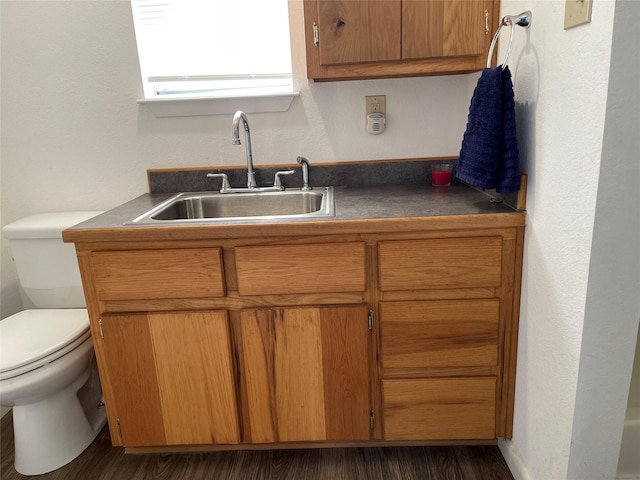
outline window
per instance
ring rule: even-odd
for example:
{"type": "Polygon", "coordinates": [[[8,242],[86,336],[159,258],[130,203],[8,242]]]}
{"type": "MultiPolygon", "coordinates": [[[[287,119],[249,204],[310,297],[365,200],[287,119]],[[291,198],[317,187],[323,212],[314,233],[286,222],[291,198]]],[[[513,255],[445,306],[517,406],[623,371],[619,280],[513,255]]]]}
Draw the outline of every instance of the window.
{"type": "Polygon", "coordinates": [[[131,0],[145,99],[223,98],[272,95],[293,93],[287,0],[131,0]]]}

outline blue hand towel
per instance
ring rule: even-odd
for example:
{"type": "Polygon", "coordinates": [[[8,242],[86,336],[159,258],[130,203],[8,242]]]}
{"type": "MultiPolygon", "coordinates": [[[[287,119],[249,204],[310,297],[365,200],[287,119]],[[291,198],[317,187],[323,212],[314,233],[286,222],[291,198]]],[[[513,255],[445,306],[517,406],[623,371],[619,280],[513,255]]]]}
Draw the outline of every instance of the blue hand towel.
{"type": "Polygon", "coordinates": [[[471,101],[467,126],[463,139],[456,175],[460,179],[472,185],[485,189],[495,189],[500,193],[516,192],[520,185],[519,156],[516,137],[515,104],[511,76],[508,67],[484,69],[478,82],[471,101]]]}

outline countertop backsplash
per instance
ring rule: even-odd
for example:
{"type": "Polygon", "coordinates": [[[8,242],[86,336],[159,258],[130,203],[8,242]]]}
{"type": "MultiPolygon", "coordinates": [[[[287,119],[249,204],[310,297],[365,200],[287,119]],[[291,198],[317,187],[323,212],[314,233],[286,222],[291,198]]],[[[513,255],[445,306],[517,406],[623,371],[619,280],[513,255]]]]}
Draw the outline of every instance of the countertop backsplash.
{"type": "MultiPolygon", "coordinates": [[[[457,164],[457,158],[445,158],[358,162],[348,162],[337,164],[309,163],[309,183],[311,187],[328,186],[369,187],[392,185],[431,185],[431,165],[440,162],[451,162],[454,167],[451,183],[464,183],[454,177],[457,164]]],[[[222,180],[206,178],[208,173],[226,173],[232,187],[244,187],[247,180],[246,167],[242,166],[197,168],[183,170],[163,169],[148,170],[149,194],[208,191],[219,190],[222,180]]],[[[254,165],[258,186],[272,186],[276,171],[292,169],[294,174],[281,177],[283,185],[288,188],[300,187],[302,183],[302,170],[298,164],[263,167],[254,165]]],[[[516,209],[517,194],[497,195],[494,190],[484,190],[486,194],[499,202],[501,201],[516,209]]]]}

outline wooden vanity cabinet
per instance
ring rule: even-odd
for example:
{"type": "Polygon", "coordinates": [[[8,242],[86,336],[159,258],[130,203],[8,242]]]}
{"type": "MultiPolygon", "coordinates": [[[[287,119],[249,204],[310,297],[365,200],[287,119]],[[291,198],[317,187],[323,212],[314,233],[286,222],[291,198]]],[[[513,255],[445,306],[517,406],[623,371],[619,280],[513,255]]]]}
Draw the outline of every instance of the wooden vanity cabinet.
{"type": "Polygon", "coordinates": [[[301,446],[383,444],[398,442],[488,442],[511,435],[523,227],[463,228],[464,220],[454,229],[438,228],[379,232],[369,226],[366,233],[333,233],[316,235],[213,238],[216,230],[204,231],[195,238],[129,242],[108,241],[76,243],[113,443],[135,451],[154,451],[237,448],[241,445],[275,448],[284,444],[301,446]]]}
{"type": "Polygon", "coordinates": [[[304,8],[308,78],[319,80],[337,80],[460,73],[482,70],[486,65],[486,60],[493,33],[498,24],[499,1],[494,0],[304,0],[304,8]]]}

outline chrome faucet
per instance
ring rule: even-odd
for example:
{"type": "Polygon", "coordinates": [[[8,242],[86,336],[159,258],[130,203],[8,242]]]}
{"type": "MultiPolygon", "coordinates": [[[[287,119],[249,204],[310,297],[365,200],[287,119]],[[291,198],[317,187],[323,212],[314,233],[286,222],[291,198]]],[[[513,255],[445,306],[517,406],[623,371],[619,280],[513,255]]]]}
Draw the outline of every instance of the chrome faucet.
{"type": "Polygon", "coordinates": [[[298,156],[296,160],[302,167],[302,172],[303,184],[300,190],[307,191],[313,189],[309,185],[309,171],[308,173],[309,162],[306,158],[302,156],[298,156]]]}
{"type": "Polygon", "coordinates": [[[247,188],[254,189],[257,187],[253,165],[250,129],[246,114],[242,111],[237,111],[233,117],[232,132],[232,145],[241,145],[240,136],[240,123],[242,120],[245,133],[245,144],[247,159],[247,188]]]}

